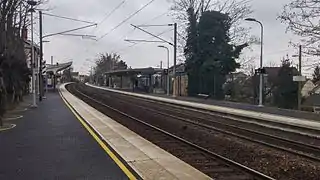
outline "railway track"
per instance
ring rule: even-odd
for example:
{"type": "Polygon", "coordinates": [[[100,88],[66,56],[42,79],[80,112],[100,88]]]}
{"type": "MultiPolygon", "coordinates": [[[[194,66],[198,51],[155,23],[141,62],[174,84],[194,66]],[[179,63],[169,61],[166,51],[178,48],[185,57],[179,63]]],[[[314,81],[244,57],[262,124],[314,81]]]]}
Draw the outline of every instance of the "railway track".
{"type": "Polygon", "coordinates": [[[265,127],[252,126],[251,124],[247,124],[242,121],[235,123],[236,121],[230,123],[230,119],[224,119],[223,121],[211,120],[217,117],[211,116],[205,116],[198,114],[191,113],[192,109],[183,110],[183,111],[175,106],[142,99],[140,98],[133,98],[126,95],[117,95],[117,101],[121,101],[124,103],[134,103],[138,107],[157,114],[169,117],[216,131],[243,139],[253,142],[261,144],[284,151],[289,153],[307,158],[315,161],[320,162],[320,146],[316,146],[315,144],[320,144],[320,139],[315,139],[315,137],[312,138],[301,134],[294,134],[291,132],[287,132],[280,130],[276,130],[265,127]],[[294,137],[291,139],[285,138],[288,134],[294,137]],[[270,134],[262,131],[267,128],[270,134]],[[244,128],[251,125],[251,128],[244,128]],[[309,143],[303,143],[302,141],[307,142],[309,143]]]}
{"type": "Polygon", "coordinates": [[[121,101],[122,103],[133,104],[137,107],[160,115],[168,117],[191,124],[195,125],[229,135],[273,148],[299,156],[318,162],[320,162],[320,145],[320,139],[313,137],[306,136],[302,134],[296,134],[292,132],[286,132],[281,130],[264,127],[247,122],[239,121],[228,118],[221,118],[221,116],[211,115],[204,116],[204,115],[189,108],[183,108],[168,104],[125,95],[121,95],[110,92],[103,94],[107,96],[111,94],[117,95],[117,101],[121,101]],[[219,121],[217,117],[221,119],[219,121]],[[287,138],[291,136],[291,139],[287,138]]]}
{"type": "MultiPolygon", "coordinates": [[[[311,129],[307,127],[293,125],[284,123],[277,121],[273,121],[261,119],[252,118],[244,116],[238,115],[234,115],[227,112],[215,112],[208,110],[200,108],[195,107],[190,107],[186,105],[182,105],[180,104],[178,105],[172,102],[163,102],[155,100],[143,98],[140,97],[123,94],[121,94],[109,91],[108,93],[113,93],[118,95],[119,96],[123,96],[127,97],[131,99],[136,99],[142,101],[148,101],[156,104],[173,107],[177,107],[181,110],[182,109],[187,110],[183,112],[187,112],[190,111],[193,113],[202,114],[201,117],[205,114],[212,117],[217,117],[229,120],[229,121],[232,120],[240,122],[243,124],[259,125],[263,125],[264,128],[267,127],[271,129],[276,129],[280,130],[280,128],[282,132],[290,132],[293,134],[299,134],[312,137],[315,137],[319,139],[319,143],[318,144],[316,144],[320,146],[320,130],[316,129],[311,129]]],[[[96,90],[100,90],[102,89],[98,89],[96,90]]],[[[317,122],[316,119],[315,122],[317,122]]]]}
{"type": "Polygon", "coordinates": [[[109,105],[103,102],[103,100],[111,100],[98,94],[85,92],[83,94],[84,89],[78,91],[77,86],[73,84],[66,87],[72,93],[89,104],[121,123],[142,136],[154,143],[203,172],[214,179],[237,180],[262,179],[269,180],[274,179],[255,170],[245,166],[225,157],[215,153],[204,147],[198,145],[182,137],[180,137],[161,128],[155,126],[145,121],[132,116],[109,105]]]}

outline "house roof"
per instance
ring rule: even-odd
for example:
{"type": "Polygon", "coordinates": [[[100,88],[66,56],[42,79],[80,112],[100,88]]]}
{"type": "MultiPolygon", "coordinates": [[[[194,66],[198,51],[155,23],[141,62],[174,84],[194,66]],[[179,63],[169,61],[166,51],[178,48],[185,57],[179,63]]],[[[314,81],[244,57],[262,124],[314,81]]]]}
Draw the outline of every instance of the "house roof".
{"type": "MultiPolygon", "coordinates": [[[[272,83],[276,83],[278,80],[278,75],[282,67],[265,67],[265,69],[268,79],[267,77],[268,81],[268,82],[272,83]]],[[[293,69],[293,73],[296,74],[298,74],[298,70],[294,67],[290,67],[293,69]]]]}
{"type": "Polygon", "coordinates": [[[281,67],[265,67],[266,74],[268,74],[270,76],[278,76],[278,74],[281,69],[281,67]]]}
{"type": "MultiPolygon", "coordinates": [[[[177,64],[176,67],[176,73],[181,73],[185,72],[185,63],[179,63],[181,64],[177,64]]],[[[169,69],[169,72],[172,72],[174,67],[175,66],[171,66],[169,69]]]]}
{"type": "Polygon", "coordinates": [[[240,78],[246,78],[249,76],[242,72],[235,72],[230,74],[229,74],[225,77],[230,78],[234,77],[233,78],[235,79],[240,78]]]}
{"type": "Polygon", "coordinates": [[[116,70],[104,73],[107,75],[129,75],[146,74],[154,74],[159,72],[163,72],[163,69],[148,67],[150,68],[142,68],[130,69],[120,70],[116,70]]]}
{"type": "Polygon", "coordinates": [[[71,72],[71,76],[79,76],[79,72],[71,72]]]}
{"type": "Polygon", "coordinates": [[[311,92],[311,93],[315,93],[320,90],[320,85],[316,86],[311,92]]]}
{"type": "Polygon", "coordinates": [[[58,63],[53,65],[49,64],[46,65],[46,72],[49,73],[51,72],[56,73],[65,69],[71,66],[72,64],[72,62],[68,62],[66,63],[60,63],[60,64],[58,63]]]}
{"type": "MultiPolygon", "coordinates": [[[[266,71],[266,75],[267,74],[270,76],[278,76],[279,73],[282,67],[264,67],[266,71]]],[[[290,67],[294,70],[293,71],[295,74],[298,73],[298,72],[297,68],[293,67],[290,67]]]]}
{"type": "Polygon", "coordinates": [[[316,94],[314,94],[312,95],[307,98],[306,99],[303,104],[303,105],[308,106],[320,106],[320,95],[316,94]]]}

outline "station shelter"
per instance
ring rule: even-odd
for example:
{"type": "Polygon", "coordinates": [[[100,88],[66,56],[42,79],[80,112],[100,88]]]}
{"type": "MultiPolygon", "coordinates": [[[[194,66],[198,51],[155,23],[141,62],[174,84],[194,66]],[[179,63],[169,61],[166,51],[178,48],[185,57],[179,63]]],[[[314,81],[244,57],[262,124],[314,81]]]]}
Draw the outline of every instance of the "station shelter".
{"type": "Polygon", "coordinates": [[[105,73],[104,85],[112,88],[116,88],[124,90],[133,91],[138,91],[147,93],[166,94],[168,77],[169,75],[169,88],[170,94],[175,94],[179,96],[187,96],[187,92],[188,80],[187,75],[185,72],[185,68],[184,64],[180,64],[176,66],[176,77],[177,78],[173,79],[173,67],[169,68],[169,73],[167,69],[151,68],[153,67],[145,68],[130,69],[110,71],[105,73]]]}
{"type": "Polygon", "coordinates": [[[71,67],[72,63],[73,62],[68,62],[66,63],[47,64],[46,67],[46,72],[44,76],[44,82],[45,80],[46,89],[50,90],[51,89],[55,90],[56,88],[56,86],[59,81],[60,76],[59,72],[60,72],[66,69],[71,67]]]}
{"type": "Polygon", "coordinates": [[[125,90],[145,92],[148,93],[165,93],[167,78],[164,77],[166,77],[165,70],[163,69],[148,67],[150,68],[140,68],[132,69],[118,70],[107,72],[105,74],[105,85],[112,88],[117,88],[125,90]]]}

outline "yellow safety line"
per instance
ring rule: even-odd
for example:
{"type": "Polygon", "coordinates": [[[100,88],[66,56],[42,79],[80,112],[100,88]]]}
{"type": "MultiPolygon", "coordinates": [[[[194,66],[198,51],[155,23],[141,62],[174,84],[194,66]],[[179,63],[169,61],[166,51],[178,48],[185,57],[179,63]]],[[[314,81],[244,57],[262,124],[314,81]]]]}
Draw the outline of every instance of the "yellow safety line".
{"type": "Polygon", "coordinates": [[[15,128],[17,126],[14,124],[9,124],[12,126],[4,128],[0,128],[0,132],[3,131],[9,130],[15,128]]]}
{"type": "Polygon", "coordinates": [[[137,179],[129,170],[117,157],[106,145],[96,134],[93,129],[84,122],[84,121],[75,111],[69,104],[65,99],[59,90],[59,93],[62,98],[64,102],[71,111],[81,123],[86,129],[93,137],[104,150],[112,159],[126,175],[130,180],[135,180],[137,179]]]}

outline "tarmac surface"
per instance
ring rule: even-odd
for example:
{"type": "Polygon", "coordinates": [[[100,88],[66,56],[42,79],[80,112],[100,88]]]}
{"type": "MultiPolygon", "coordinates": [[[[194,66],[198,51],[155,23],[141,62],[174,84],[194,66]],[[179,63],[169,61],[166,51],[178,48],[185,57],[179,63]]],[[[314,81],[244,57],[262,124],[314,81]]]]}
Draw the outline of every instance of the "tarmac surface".
{"type": "Polygon", "coordinates": [[[65,104],[58,93],[47,93],[47,99],[38,104],[38,108],[34,109],[30,109],[22,113],[23,117],[19,119],[10,121],[18,126],[10,130],[0,132],[0,180],[18,180],[22,179],[43,180],[49,180],[53,179],[58,180],[120,180],[129,178],[123,172],[94,139],[75,117],[65,104]]]}

